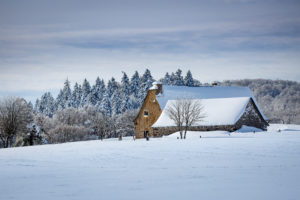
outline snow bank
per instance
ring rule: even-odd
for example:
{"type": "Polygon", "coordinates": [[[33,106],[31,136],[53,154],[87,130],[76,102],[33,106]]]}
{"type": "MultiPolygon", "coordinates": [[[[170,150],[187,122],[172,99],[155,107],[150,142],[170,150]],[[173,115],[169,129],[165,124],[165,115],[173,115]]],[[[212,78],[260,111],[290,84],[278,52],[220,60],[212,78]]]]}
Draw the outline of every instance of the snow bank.
{"type": "Polygon", "coordinates": [[[243,124],[242,128],[238,129],[240,130],[234,131],[238,133],[254,132],[260,132],[264,131],[258,128],[244,125],[243,124]]]}
{"type": "MultiPolygon", "coordinates": [[[[250,98],[248,97],[240,97],[238,98],[228,98],[206,99],[201,99],[193,100],[193,103],[198,103],[203,106],[203,113],[205,116],[202,121],[193,125],[196,126],[223,125],[231,125],[236,123],[244,112],[246,107],[249,102],[250,98]]],[[[154,123],[152,127],[157,127],[176,126],[173,120],[170,119],[167,113],[167,109],[176,103],[176,100],[169,100],[166,105],[162,113],[156,122],[154,123]]]]}
{"type": "Polygon", "coordinates": [[[280,131],[278,130],[283,131],[300,131],[300,125],[288,124],[270,124],[270,126],[268,126],[268,131],[280,131]]]}
{"type": "MultiPolygon", "coordinates": [[[[186,135],[186,139],[191,140],[197,140],[203,138],[218,138],[229,137],[230,135],[230,133],[226,131],[207,131],[202,132],[194,131],[188,131],[186,135]]],[[[167,136],[162,137],[164,138],[171,139],[180,139],[180,133],[178,132],[171,134],[167,136]]]]}

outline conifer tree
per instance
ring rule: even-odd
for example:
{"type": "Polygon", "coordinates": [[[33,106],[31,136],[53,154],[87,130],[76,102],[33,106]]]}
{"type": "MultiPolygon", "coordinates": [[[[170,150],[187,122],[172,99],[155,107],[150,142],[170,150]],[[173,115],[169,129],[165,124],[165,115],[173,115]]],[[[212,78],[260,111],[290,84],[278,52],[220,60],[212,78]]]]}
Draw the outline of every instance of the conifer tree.
{"type": "Polygon", "coordinates": [[[46,110],[44,114],[45,114],[50,117],[54,117],[53,116],[55,112],[54,104],[55,104],[54,98],[52,96],[50,92],[48,92],[47,95],[46,106],[46,110]]]}
{"type": "Polygon", "coordinates": [[[120,110],[121,113],[123,113],[128,110],[133,109],[133,103],[131,98],[129,97],[131,96],[122,96],[124,97],[120,100],[122,100],[120,110]]]}
{"type": "Polygon", "coordinates": [[[55,111],[61,110],[65,109],[65,105],[64,96],[63,90],[60,90],[60,91],[55,101],[55,111]]]}
{"type": "Polygon", "coordinates": [[[162,80],[162,83],[165,85],[171,85],[170,82],[170,76],[168,72],[167,72],[162,80]]]}
{"type": "Polygon", "coordinates": [[[109,98],[111,98],[115,90],[116,91],[118,88],[118,83],[116,82],[114,77],[112,77],[111,80],[110,79],[107,85],[107,94],[109,98]]]}
{"type": "Polygon", "coordinates": [[[172,72],[170,76],[169,85],[175,85],[175,78],[176,80],[174,72],[172,72]]]}
{"type": "Polygon", "coordinates": [[[103,95],[102,91],[103,87],[102,84],[103,84],[99,77],[97,77],[95,85],[92,87],[91,92],[91,96],[90,101],[93,106],[94,106],[99,102],[101,102],[103,95]]]}
{"type": "Polygon", "coordinates": [[[193,87],[194,85],[194,80],[192,76],[192,74],[189,69],[186,75],[184,80],[185,86],[193,87]]]}
{"type": "Polygon", "coordinates": [[[149,69],[146,69],[145,73],[143,75],[140,80],[140,84],[139,95],[138,94],[139,98],[139,102],[141,103],[145,97],[150,87],[151,87],[154,80],[153,79],[151,73],[149,69]]]}
{"type": "Polygon", "coordinates": [[[126,73],[124,72],[123,71],[123,76],[121,82],[121,90],[120,103],[120,107],[119,109],[120,113],[124,112],[128,109],[130,109],[131,105],[130,106],[129,98],[131,93],[131,89],[128,77],[126,73]]]}
{"type": "Polygon", "coordinates": [[[140,104],[139,99],[134,97],[132,94],[129,98],[129,106],[130,108],[128,109],[135,109],[139,108],[140,104]]]}
{"type": "Polygon", "coordinates": [[[82,94],[81,87],[77,82],[76,82],[74,86],[74,89],[73,90],[71,100],[73,109],[74,108],[79,108],[81,101],[82,94]]]}
{"type": "Polygon", "coordinates": [[[39,112],[40,101],[37,97],[34,107],[34,112],[37,113],[39,112]]]}
{"type": "Polygon", "coordinates": [[[181,86],[185,85],[184,84],[184,82],[182,74],[182,70],[178,69],[175,74],[175,75],[174,79],[175,77],[174,84],[174,85],[181,86]]]}
{"type": "Polygon", "coordinates": [[[122,101],[120,93],[117,89],[113,94],[111,100],[112,106],[111,104],[112,113],[113,115],[117,115],[121,113],[121,105],[122,101]]]}
{"type": "Polygon", "coordinates": [[[139,90],[139,85],[140,79],[139,75],[137,71],[136,70],[132,77],[130,82],[131,92],[135,98],[138,98],[139,90]]]}
{"type": "Polygon", "coordinates": [[[101,112],[106,116],[111,116],[112,111],[110,99],[108,93],[108,89],[104,94],[102,101],[99,107],[100,112],[101,112]]]}
{"type": "Polygon", "coordinates": [[[123,71],[123,76],[121,82],[121,92],[123,96],[129,96],[130,94],[130,85],[128,77],[126,73],[124,72],[123,71]]]}
{"type": "Polygon", "coordinates": [[[36,102],[36,106],[35,111],[39,113],[41,113],[49,117],[51,117],[53,116],[55,111],[54,106],[54,99],[51,94],[50,92],[45,92],[41,97],[41,99],[36,102]]]}
{"type": "Polygon", "coordinates": [[[89,83],[85,78],[82,86],[82,92],[81,107],[83,107],[88,106],[88,105],[90,102],[91,87],[89,83]]]}
{"type": "Polygon", "coordinates": [[[101,81],[99,93],[98,98],[99,96],[99,102],[101,103],[103,97],[105,92],[106,92],[106,88],[104,80],[102,79],[101,81]]]}
{"type": "Polygon", "coordinates": [[[63,101],[65,105],[64,104],[64,108],[67,108],[72,106],[71,97],[72,96],[70,87],[70,83],[68,79],[67,79],[64,84],[64,87],[62,91],[63,93],[63,101]]]}

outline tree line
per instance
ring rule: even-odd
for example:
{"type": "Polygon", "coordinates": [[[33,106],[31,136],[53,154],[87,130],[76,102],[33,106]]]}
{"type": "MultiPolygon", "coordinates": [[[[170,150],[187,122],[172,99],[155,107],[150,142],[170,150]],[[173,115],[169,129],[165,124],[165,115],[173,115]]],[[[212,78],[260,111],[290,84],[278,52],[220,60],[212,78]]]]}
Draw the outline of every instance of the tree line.
{"type": "MultiPolygon", "coordinates": [[[[3,99],[0,103],[0,108],[6,112],[0,112],[1,117],[0,122],[0,147],[22,146],[29,145],[49,143],[58,143],[94,139],[101,139],[113,137],[134,136],[134,126],[133,122],[149,88],[151,87],[154,80],[148,68],[141,77],[137,71],[129,78],[124,71],[121,82],[117,82],[113,77],[105,84],[104,80],[98,77],[92,86],[85,78],[82,84],[75,83],[72,90],[70,81],[66,80],[63,87],[55,98],[50,92],[44,93],[41,98],[37,99],[34,106],[21,98],[9,98],[3,99]],[[18,117],[17,121],[9,121],[11,113],[10,106],[19,105],[18,102],[22,102],[22,109],[26,110],[26,114],[19,112],[15,113],[18,117]],[[19,128],[6,128],[6,126],[11,127],[16,126],[19,128]]],[[[171,77],[168,80],[162,79],[165,84],[195,86],[198,81],[193,78],[189,70],[184,78],[182,72],[179,68],[177,71],[168,76],[168,72],[165,77],[171,77]]]]}
{"type": "MultiPolygon", "coordinates": [[[[129,80],[128,76],[124,71],[120,83],[116,81],[113,76],[106,85],[104,81],[98,77],[92,86],[85,78],[82,84],[75,83],[73,89],[71,88],[69,80],[66,80],[63,87],[55,99],[50,92],[47,92],[41,96],[41,98],[36,100],[34,110],[37,113],[41,113],[49,117],[53,117],[57,112],[69,108],[82,108],[93,107],[106,116],[111,116],[121,114],[128,110],[133,110],[140,107],[149,88],[151,87],[154,80],[149,69],[146,69],[142,76],[136,71],[129,80]]],[[[163,84],[170,85],[200,86],[200,82],[192,78],[192,74],[189,70],[184,78],[182,74],[182,70],[179,69],[170,75],[166,73],[165,77],[161,80],[163,84]]]]}
{"type": "MultiPolygon", "coordinates": [[[[20,146],[49,143],[56,143],[94,139],[102,139],[111,137],[134,136],[134,126],[133,122],[149,88],[151,87],[154,80],[149,69],[147,69],[141,76],[137,71],[129,78],[124,71],[121,82],[119,82],[112,78],[105,84],[104,80],[98,77],[92,86],[85,78],[82,84],[75,83],[71,90],[70,80],[66,80],[57,97],[53,97],[51,93],[47,92],[37,99],[34,106],[31,102],[27,102],[22,98],[13,97],[0,99],[0,147],[20,146]]],[[[254,79],[250,80],[240,80],[217,82],[214,84],[228,86],[248,86],[252,91],[264,113],[272,122],[281,123],[296,123],[300,124],[300,83],[291,81],[276,80],[254,79]]],[[[194,79],[192,74],[189,70],[184,77],[181,70],[179,68],[176,72],[166,73],[164,77],[158,80],[166,85],[174,85],[194,87],[205,86],[211,86],[207,83],[202,83],[198,80],[194,79]]]]}

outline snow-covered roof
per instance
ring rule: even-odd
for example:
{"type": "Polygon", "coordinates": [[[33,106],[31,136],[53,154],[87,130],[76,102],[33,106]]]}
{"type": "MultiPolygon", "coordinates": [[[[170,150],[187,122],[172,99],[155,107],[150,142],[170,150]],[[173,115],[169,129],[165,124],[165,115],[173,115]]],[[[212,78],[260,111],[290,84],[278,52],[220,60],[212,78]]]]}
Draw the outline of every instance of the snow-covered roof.
{"type": "MultiPolygon", "coordinates": [[[[203,99],[192,99],[193,103],[200,103],[203,108],[203,114],[205,117],[199,122],[192,126],[199,126],[222,125],[232,125],[236,123],[240,118],[244,112],[249,101],[250,101],[250,97],[236,97],[232,98],[225,98],[203,99]]],[[[166,104],[165,108],[162,113],[158,119],[153,125],[152,127],[159,127],[176,126],[173,120],[170,119],[168,115],[166,110],[174,104],[177,100],[168,100],[166,104]]]]}
{"type": "Polygon", "coordinates": [[[157,90],[158,88],[158,86],[156,85],[152,85],[152,87],[148,89],[151,90],[157,90]]]}
{"type": "Polygon", "coordinates": [[[153,85],[162,84],[160,81],[156,81],[152,83],[153,85]]]}
{"type": "Polygon", "coordinates": [[[226,86],[207,86],[195,87],[179,86],[175,86],[163,85],[163,90],[162,94],[158,94],[156,97],[162,110],[164,110],[164,106],[165,107],[168,100],[173,100],[185,98],[196,99],[209,99],[222,98],[245,97],[251,97],[253,100],[256,106],[265,120],[267,120],[267,119],[263,114],[260,109],[251,91],[248,87],[226,86]]]}

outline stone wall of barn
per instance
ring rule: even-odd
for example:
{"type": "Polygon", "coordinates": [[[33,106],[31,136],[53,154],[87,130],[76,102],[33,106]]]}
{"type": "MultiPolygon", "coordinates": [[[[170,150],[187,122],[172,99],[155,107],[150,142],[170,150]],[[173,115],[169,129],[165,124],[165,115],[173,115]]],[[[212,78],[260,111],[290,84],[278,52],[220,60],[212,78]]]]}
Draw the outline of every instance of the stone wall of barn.
{"type": "Polygon", "coordinates": [[[155,136],[153,134],[153,130],[151,127],[156,121],[161,114],[162,112],[158,102],[156,98],[156,90],[149,90],[146,97],[145,98],[142,106],[139,113],[134,122],[135,124],[135,134],[136,138],[143,138],[145,137],[145,133],[147,130],[149,137],[155,136]],[[148,112],[148,116],[145,116],[144,113],[146,111],[148,112]]]}
{"type": "MultiPolygon", "coordinates": [[[[188,128],[188,131],[211,131],[222,130],[232,132],[240,128],[235,125],[217,125],[215,126],[195,126],[188,128]]],[[[164,135],[169,135],[171,134],[179,131],[178,127],[174,126],[170,126],[172,127],[157,127],[153,128],[153,136],[156,137],[161,137],[164,135]]]]}
{"type": "Polygon", "coordinates": [[[245,125],[259,128],[263,130],[266,130],[268,125],[269,124],[265,121],[255,105],[252,99],[250,99],[250,100],[245,110],[245,111],[236,124],[237,127],[242,127],[240,126],[245,125]]]}

